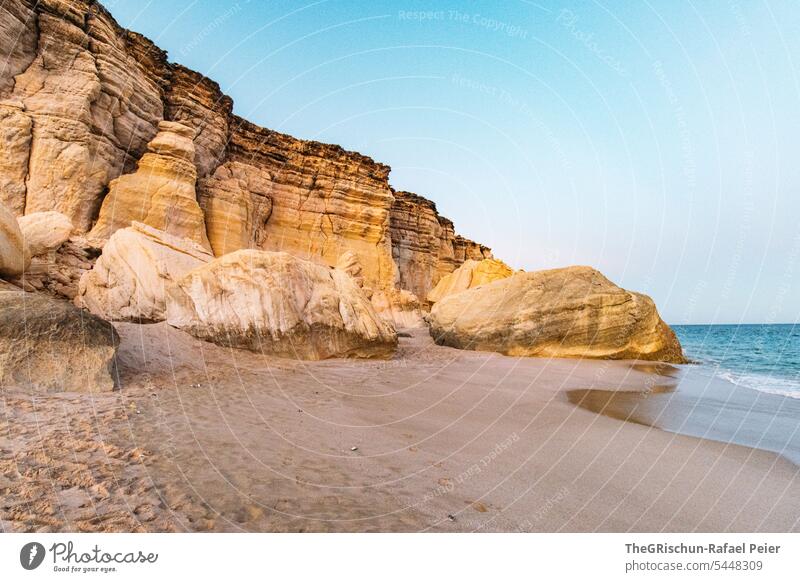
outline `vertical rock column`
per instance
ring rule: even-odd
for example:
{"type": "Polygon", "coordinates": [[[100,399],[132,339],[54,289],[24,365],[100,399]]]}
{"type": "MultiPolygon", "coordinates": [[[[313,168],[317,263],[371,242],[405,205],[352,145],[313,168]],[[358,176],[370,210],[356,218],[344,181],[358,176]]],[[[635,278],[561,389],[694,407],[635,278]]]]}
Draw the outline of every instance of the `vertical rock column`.
{"type": "Polygon", "coordinates": [[[107,239],[117,230],[128,226],[134,221],[140,222],[173,235],[194,241],[210,250],[202,211],[197,201],[195,190],[197,174],[194,164],[194,129],[175,122],[159,122],[159,134],[148,145],[148,150],[140,160],[136,172],[121,176],[110,183],[109,192],[102,204],[98,221],[90,233],[90,238],[107,239]]]}

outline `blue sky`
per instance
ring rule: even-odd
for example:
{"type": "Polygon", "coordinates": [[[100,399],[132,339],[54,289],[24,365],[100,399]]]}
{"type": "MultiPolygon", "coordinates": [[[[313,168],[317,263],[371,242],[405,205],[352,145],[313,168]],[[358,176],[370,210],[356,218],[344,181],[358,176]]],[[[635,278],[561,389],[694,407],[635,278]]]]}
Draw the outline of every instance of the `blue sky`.
{"type": "Polygon", "coordinates": [[[234,100],[236,113],[258,123],[299,137],[337,143],[391,165],[391,185],[430,197],[463,235],[485,243],[512,266],[531,270],[575,264],[592,264],[621,286],[651,294],[669,323],[796,322],[800,313],[800,7],[793,1],[622,2],[432,1],[250,1],[172,0],[168,2],[111,0],[105,3],[122,25],[147,35],[177,61],[215,79],[234,100]]]}

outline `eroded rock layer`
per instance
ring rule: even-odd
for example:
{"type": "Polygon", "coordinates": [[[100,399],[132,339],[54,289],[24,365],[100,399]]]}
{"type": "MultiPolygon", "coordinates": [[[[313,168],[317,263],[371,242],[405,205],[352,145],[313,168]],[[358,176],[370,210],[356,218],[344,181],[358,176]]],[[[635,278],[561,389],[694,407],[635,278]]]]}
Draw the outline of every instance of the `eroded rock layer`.
{"type": "Polygon", "coordinates": [[[195,132],[192,128],[176,122],[161,121],[159,125],[159,133],[148,143],[148,150],[138,163],[136,172],[120,176],[110,183],[109,192],[103,202],[98,220],[91,232],[90,237],[105,239],[134,222],[140,222],[178,237],[189,239],[205,247],[209,248],[203,212],[198,204],[195,188],[197,175],[194,163],[195,151],[193,140],[195,132]]]}
{"type": "Polygon", "coordinates": [[[480,260],[492,257],[491,250],[487,247],[456,235],[451,221],[439,215],[435,203],[419,195],[407,192],[399,191],[394,193],[394,201],[390,215],[390,231],[392,242],[393,257],[398,268],[399,287],[424,298],[442,277],[452,272],[467,260],[480,260]]]}
{"type": "MultiPolygon", "coordinates": [[[[392,191],[388,183],[389,167],[339,147],[299,139],[262,128],[232,114],[232,102],[216,83],[182,66],[168,62],[166,54],[142,35],[122,29],[100,4],[92,0],[19,0],[0,6],[0,51],[6,62],[0,70],[0,139],[6,148],[0,164],[0,199],[15,216],[44,211],[59,211],[73,223],[76,236],[90,232],[104,240],[136,219],[161,229],[174,218],[163,206],[147,199],[153,189],[136,177],[143,169],[153,175],[153,142],[163,121],[176,122],[192,130],[194,175],[188,171],[185,183],[197,178],[195,197],[200,207],[208,243],[217,257],[244,248],[287,252],[330,266],[348,249],[359,256],[366,286],[376,289],[405,288],[423,298],[439,279],[469,258],[478,260],[491,256],[487,248],[457,236],[450,221],[439,216],[433,204],[421,197],[392,191]],[[146,187],[141,202],[148,216],[140,216],[129,188],[125,212],[101,212],[125,185],[146,187]]],[[[74,273],[69,273],[70,284],[62,287],[74,290],[74,273]]],[[[194,218],[188,222],[195,231],[200,223],[194,218]]],[[[189,237],[202,243],[200,233],[189,237]]]]}

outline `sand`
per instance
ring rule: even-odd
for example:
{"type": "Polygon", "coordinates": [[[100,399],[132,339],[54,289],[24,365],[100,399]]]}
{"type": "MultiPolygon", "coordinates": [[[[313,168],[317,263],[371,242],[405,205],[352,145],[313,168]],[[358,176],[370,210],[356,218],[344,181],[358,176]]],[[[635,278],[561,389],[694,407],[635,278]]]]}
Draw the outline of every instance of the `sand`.
{"type": "MultiPolygon", "coordinates": [[[[770,436],[768,447],[757,440],[725,442],[747,403],[737,397],[739,417],[726,416],[730,407],[720,406],[723,420],[716,431],[702,432],[703,414],[682,423],[678,412],[705,398],[685,369],[627,362],[523,359],[435,346],[423,329],[401,338],[395,359],[382,361],[289,361],[206,344],[164,325],[119,324],[121,390],[108,394],[41,395],[40,397],[4,388],[0,424],[0,525],[3,531],[800,531],[800,469],[770,436]],[[641,406],[667,396],[676,405],[641,406]],[[614,402],[613,411],[587,401],[614,402]]],[[[766,395],[756,403],[766,419],[785,399],[766,395]]]]}

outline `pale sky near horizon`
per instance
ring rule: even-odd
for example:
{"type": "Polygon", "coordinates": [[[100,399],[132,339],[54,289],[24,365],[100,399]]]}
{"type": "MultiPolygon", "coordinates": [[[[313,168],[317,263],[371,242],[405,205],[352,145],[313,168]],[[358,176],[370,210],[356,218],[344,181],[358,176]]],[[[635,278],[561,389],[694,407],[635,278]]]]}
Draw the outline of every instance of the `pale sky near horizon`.
{"type": "Polygon", "coordinates": [[[651,294],[668,323],[797,322],[800,312],[800,5],[791,1],[630,2],[428,1],[315,1],[109,0],[104,3],[121,24],[152,39],[176,61],[215,79],[234,100],[236,113],[259,124],[303,138],[336,143],[392,166],[391,185],[434,199],[442,214],[454,220],[458,232],[492,247],[496,256],[515,267],[531,270],[575,264],[591,264],[623,287],[651,294]]]}

